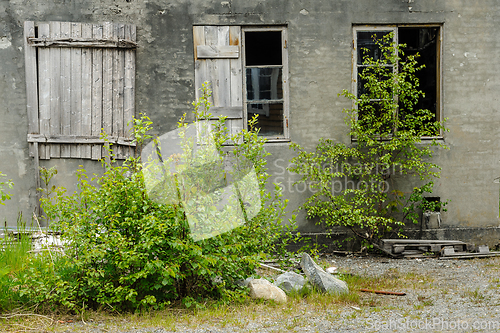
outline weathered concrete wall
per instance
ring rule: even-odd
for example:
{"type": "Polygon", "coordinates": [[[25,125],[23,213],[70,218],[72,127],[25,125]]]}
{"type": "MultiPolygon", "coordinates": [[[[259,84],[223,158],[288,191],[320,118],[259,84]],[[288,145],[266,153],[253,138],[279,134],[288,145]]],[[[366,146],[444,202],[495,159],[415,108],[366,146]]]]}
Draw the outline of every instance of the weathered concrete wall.
{"type": "MultiPolygon", "coordinates": [[[[192,24],[287,25],[290,78],[290,131],[292,140],[308,148],[313,148],[321,136],[345,143],[349,142],[342,109],[351,105],[337,93],[351,85],[352,24],[412,24],[443,23],[442,75],[443,79],[443,113],[449,129],[444,138],[449,150],[437,150],[433,160],[443,167],[441,178],[436,182],[434,195],[451,200],[443,219],[444,226],[475,227],[499,226],[499,188],[494,179],[499,176],[499,129],[500,114],[497,110],[500,81],[500,37],[496,32],[499,26],[500,1],[496,0],[410,0],[317,0],[313,1],[285,0],[252,1],[244,0],[211,1],[207,0],[148,1],[128,0],[81,0],[77,1],[53,0],[13,0],[0,2],[0,169],[16,182],[13,201],[0,209],[0,217],[5,217],[11,225],[20,209],[29,215],[34,203],[34,170],[32,158],[28,158],[26,102],[22,24],[25,20],[46,21],[52,20],[90,22],[112,21],[136,24],[138,44],[136,66],[136,112],[146,112],[155,123],[155,133],[161,134],[173,129],[179,117],[190,110],[190,104],[194,97],[194,63],[192,33],[192,24]]],[[[292,209],[298,207],[308,193],[301,187],[292,187],[294,176],[284,169],[293,155],[286,143],[267,145],[272,155],[269,166],[273,174],[272,180],[283,182],[292,209]]],[[[72,175],[81,161],[53,160],[42,165],[59,165],[58,183],[74,189],[74,179],[62,175],[72,175]]],[[[299,223],[304,231],[320,231],[318,227],[300,217],[299,223]]],[[[100,166],[92,162],[84,162],[86,168],[98,170],[100,166]]]]}

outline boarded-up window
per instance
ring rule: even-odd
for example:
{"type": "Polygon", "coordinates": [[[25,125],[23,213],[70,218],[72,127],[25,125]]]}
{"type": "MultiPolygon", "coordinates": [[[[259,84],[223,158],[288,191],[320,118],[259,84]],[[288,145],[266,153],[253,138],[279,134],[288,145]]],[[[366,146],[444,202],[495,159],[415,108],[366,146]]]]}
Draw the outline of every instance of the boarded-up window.
{"type": "Polygon", "coordinates": [[[195,59],[195,80],[196,98],[200,98],[200,88],[204,82],[209,82],[213,92],[211,113],[213,118],[224,116],[228,118],[226,125],[232,135],[247,127],[248,120],[254,115],[258,114],[258,120],[257,125],[260,130],[259,134],[265,136],[270,140],[282,140],[288,138],[288,72],[286,42],[286,27],[252,27],[244,28],[237,26],[194,26],[193,32],[195,59]]]}
{"type": "Polygon", "coordinates": [[[193,29],[195,60],[195,75],[196,97],[199,100],[201,92],[200,89],[204,82],[210,82],[210,88],[212,91],[212,106],[210,110],[212,117],[216,119],[221,116],[227,116],[227,126],[231,135],[243,129],[243,102],[242,79],[242,66],[240,54],[241,28],[237,26],[195,26],[193,29]]]}
{"type": "Polygon", "coordinates": [[[104,131],[108,135],[117,158],[126,158],[132,151],[133,146],[130,122],[134,115],[135,57],[135,26],[131,25],[110,23],[96,24],[61,22],[36,23],[29,21],[25,23],[25,51],[29,131],[30,153],[33,157],[38,152],[39,159],[66,158],[100,159],[105,152],[100,134],[104,131]]]}

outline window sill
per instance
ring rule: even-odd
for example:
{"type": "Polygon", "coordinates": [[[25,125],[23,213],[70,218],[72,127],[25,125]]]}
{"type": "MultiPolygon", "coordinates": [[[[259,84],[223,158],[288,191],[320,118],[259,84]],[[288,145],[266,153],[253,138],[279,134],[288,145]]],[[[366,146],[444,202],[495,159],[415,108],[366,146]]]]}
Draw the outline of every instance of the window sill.
{"type": "MultiPolygon", "coordinates": [[[[267,139],[265,143],[265,145],[278,145],[287,144],[291,143],[291,139],[283,138],[282,139],[274,138],[271,139],[263,137],[263,138],[267,139]]],[[[228,147],[234,146],[234,143],[230,142],[223,144],[223,146],[228,147]]]]}
{"type": "MultiPolygon", "coordinates": [[[[444,137],[442,136],[437,136],[433,137],[421,137],[421,142],[416,143],[419,144],[426,144],[431,141],[434,140],[441,142],[444,142],[444,137]]],[[[351,143],[357,143],[357,139],[355,137],[351,137],[351,143]]],[[[380,141],[387,142],[392,140],[392,138],[384,138],[380,141]]]]}
{"type": "Polygon", "coordinates": [[[287,143],[291,142],[291,140],[286,138],[266,138],[266,144],[271,143],[287,143]]]}

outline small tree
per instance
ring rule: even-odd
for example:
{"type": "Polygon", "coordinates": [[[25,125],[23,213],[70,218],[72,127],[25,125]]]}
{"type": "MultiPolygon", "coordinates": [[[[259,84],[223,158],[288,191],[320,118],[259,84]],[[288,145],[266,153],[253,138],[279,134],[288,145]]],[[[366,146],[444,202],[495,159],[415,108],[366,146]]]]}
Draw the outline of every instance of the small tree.
{"type": "Polygon", "coordinates": [[[291,170],[303,175],[301,182],[308,182],[315,192],[303,205],[309,218],[316,218],[327,227],[342,226],[348,227],[358,237],[372,243],[387,232],[394,231],[400,236],[406,219],[417,224],[418,209],[438,209],[441,203],[428,202],[424,197],[424,192],[432,192],[432,178],[439,176],[439,166],[427,161],[432,155],[432,147],[437,146],[446,147],[434,138],[422,144],[421,137],[435,137],[444,127],[431,111],[417,108],[417,101],[424,96],[415,73],[423,67],[417,63],[418,55],[404,57],[403,45],[396,45],[393,41],[391,33],[380,39],[373,37],[381,55],[378,59],[373,59],[364,49],[363,64],[364,70],[358,74],[363,86],[358,95],[344,89],[340,95],[352,100],[353,108],[343,110],[347,115],[346,120],[353,141],[352,146],[336,143],[329,139],[321,139],[314,152],[308,152],[296,144],[291,145],[299,154],[292,161],[294,165],[291,170]],[[393,177],[394,173],[417,176],[423,185],[415,188],[409,195],[398,189],[393,177]],[[403,214],[396,219],[396,212],[403,214]]]}

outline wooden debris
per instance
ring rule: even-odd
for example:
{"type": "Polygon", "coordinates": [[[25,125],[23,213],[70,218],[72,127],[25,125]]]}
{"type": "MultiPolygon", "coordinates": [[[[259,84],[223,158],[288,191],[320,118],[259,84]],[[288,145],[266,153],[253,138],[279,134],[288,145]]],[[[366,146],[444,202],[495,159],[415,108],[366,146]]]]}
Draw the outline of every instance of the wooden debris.
{"type": "Polygon", "coordinates": [[[440,259],[444,259],[461,258],[465,259],[472,258],[499,256],[500,252],[490,252],[488,246],[484,245],[476,247],[475,245],[456,240],[427,240],[405,239],[382,239],[377,247],[382,251],[394,258],[416,258],[429,257],[429,253],[435,256],[440,256],[440,259]]]}
{"type": "Polygon", "coordinates": [[[368,292],[377,294],[392,295],[401,296],[405,296],[406,294],[407,293],[401,292],[396,292],[386,291],[382,291],[366,289],[360,289],[361,292],[368,292]]]}

